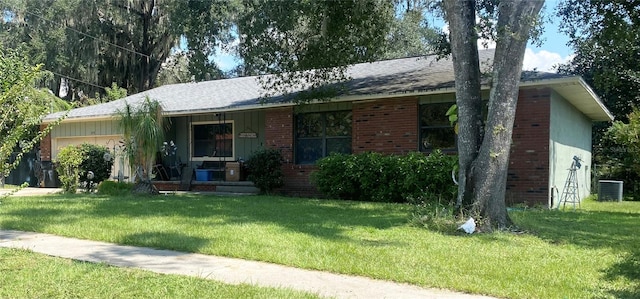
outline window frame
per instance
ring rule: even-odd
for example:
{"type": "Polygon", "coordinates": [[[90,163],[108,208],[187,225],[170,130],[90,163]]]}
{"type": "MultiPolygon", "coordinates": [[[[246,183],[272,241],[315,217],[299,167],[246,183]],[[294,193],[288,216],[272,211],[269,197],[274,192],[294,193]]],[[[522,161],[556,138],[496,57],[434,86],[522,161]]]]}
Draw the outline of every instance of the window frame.
{"type": "MultiPolygon", "coordinates": [[[[455,133],[454,127],[450,125],[446,126],[445,125],[425,126],[421,125],[421,115],[423,107],[424,106],[439,104],[448,104],[450,107],[457,103],[454,101],[448,101],[444,102],[438,101],[430,102],[419,103],[418,108],[418,135],[419,139],[418,144],[419,151],[425,153],[431,153],[435,149],[423,149],[422,141],[423,139],[422,130],[425,128],[441,128],[450,127],[453,131],[454,136],[455,140],[455,144],[454,148],[440,149],[443,153],[454,154],[458,154],[458,134],[455,133]]],[[[482,107],[482,115],[483,127],[486,122],[488,115],[488,106],[489,102],[483,94],[482,107]]],[[[447,116],[444,114],[443,118],[447,116]]]]}
{"type": "Polygon", "coordinates": [[[319,111],[299,113],[295,114],[294,123],[294,129],[293,138],[294,142],[293,146],[294,152],[294,163],[297,165],[314,165],[317,160],[328,156],[330,153],[327,152],[327,141],[334,140],[349,140],[350,145],[349,148],[349,153],[352,153],[353,149],[353,111],[347,109],[345,110],[341,110],[319,111]],[[351,114],[351,119],[349,132],[349,136],[327,136],[327,116],[333,113],[344,113],[351,114]],[[306,115],[311,115],[313,114],[320,114],[322,117],[322,134],[318,137],[298,137],[298,127],[300,122],[299,117],[306,115]],[[300,161],[300,154],[298,151],[298,145],[301,140],[303,141],[320,140],[321,144],[321,152],[320,157],[312,162],[306,161],[300,161]]]}
{"type": "MultiPolygon", "coordinates": [[[[445,125],[430,125],[422,126],[422,113],[424,108],[432,105],[436,105],[440,104],[447,105],[450,107],[456,103],[454,102],[433,102],[431,103],[422,103],[418,105],[418,132],[419,136],[418,147],[420,152],[429,153],[437,149],[437,148],[426,149],[423,145],[423,130],[436,129],[443,129],[447,128],[451,129],[451,133],[453,134],[454,142],[454,146],[449,148],[439,149],[444,153],[458,153],[458,136],[455,132],[454,127],[449,124],[445,125]]],[[[442,114],[443,119],[446,118],[446,114],[442,114]]]]}
{"type": "Polygon", "coordinates": [[[190,147],[189,150],[189,154],[191,161],[235,161],[236,140],[235,135],[235,125],[233,120],[228,120],[224,121],[205,121],[191,122],[189,126],[189,143],[190,147]],[[195,140],[194,136],[195,130],[195,126],[208,125],[218,125],[221,124],[231,124],[231,156],[214,157],[210,156],[204,156],[198,157],[194,156],[195,144],[195,140]]]}

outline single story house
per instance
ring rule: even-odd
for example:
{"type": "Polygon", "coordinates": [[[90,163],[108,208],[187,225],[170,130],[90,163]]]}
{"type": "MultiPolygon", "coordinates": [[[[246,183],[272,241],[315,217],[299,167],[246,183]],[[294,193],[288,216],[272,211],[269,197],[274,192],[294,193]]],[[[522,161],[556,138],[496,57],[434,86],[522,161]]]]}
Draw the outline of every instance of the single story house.
{"type": "MultiPolygon", "coordinates": [[[[255,150],[263,147],[279,149],[284,157],[285,186],[279,191],[292,195],[312,195],[316,193],[309,179],[316,160],[333,152],[358,153],[371,151],[392,154],[402,154],[414,151],[428,152],[436,148],[449,152],[456,152],[456,136],[444,114],[455,101],[454,77],[451,60],[429,56],[357,64],[348,68],[349,80],[343,93],[329,100],[298,105],[281,97],[263,99],[265,93],[257,77],[243,77],[203,82],[166,85],[111,102],[72,110],[41,144],[41,160],[54,161],[60,148],[67,145],[88,142],[115,148],[122,136],[113,113],[126,103],[137,104],[147,96],[162,103],[166,117],[171,119],[171,129],[166,140],[176,143],[176,157],[187,166],[196,169],[204,163],[239,161],[249,159],[255,150]]],[[[523,72],[514,127],[507,186],[507,202],[548,205],[561,194],[574,157],[580,158],[584,166],[576,172],[581,198],[590,194],[591,176],[592,122],[612,121],[612,115],[581,77],[535,72],[523,72]]],[[[494,50],[480,50],[481,62],[493,59],[494,50]]],[[[57,118],[60,114],[52,114],[46,118],[43,126],[57,118]]],[[[484,85],[483,95],[488,99],[489,85],[484,85]]],[[[113,174],[121,170],[117,162],[113,174]]]]}

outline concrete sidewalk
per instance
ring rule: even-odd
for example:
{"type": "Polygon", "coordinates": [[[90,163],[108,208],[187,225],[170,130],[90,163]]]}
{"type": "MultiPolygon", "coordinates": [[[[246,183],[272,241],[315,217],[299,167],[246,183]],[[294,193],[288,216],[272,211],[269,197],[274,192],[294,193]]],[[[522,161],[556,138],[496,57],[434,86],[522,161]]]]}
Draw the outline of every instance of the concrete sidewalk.
{"type": "MultiPolygon", "coordinates": [[[[44,188],[32,187],[28,187],[20,190],[15,193],[14,196],[30,196],[45,195],[61,193],[63,189],[59,188],[44,188]]],[[[0,196],[7,194],[13,191],[13,189],[7,189],[9,188],[5,189],[0,189],[0,196]]]]}
{"type": "Polygon", "coordinates": [[[318,294],[322,296],[340,298],[446,298],[477,299],[489,297],[459,293],[445,290],[420,288],[416,286],[372,279],[289,267],[268,263],[221,257],[129,246],[124,246],[101,242],[62,237],[46,234],[6,230],[0,230],[0,247],[25,249],[52,256],[92,262],[102,262],[116,266],[137,268],[160,273],[186,275],[209,279],[232,284],[247,283],[261,286],[290,288],[318,294]]]}

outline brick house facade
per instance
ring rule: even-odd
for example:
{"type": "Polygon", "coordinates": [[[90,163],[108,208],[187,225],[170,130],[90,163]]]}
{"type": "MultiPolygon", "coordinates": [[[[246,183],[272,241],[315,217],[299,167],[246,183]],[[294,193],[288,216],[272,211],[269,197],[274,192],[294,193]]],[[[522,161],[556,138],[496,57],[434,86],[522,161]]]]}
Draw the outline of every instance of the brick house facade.
{"type": "MultiPolygon", "coordinates": [[[[550,120],[549,115],[551,91],[549,88],[527,88],[520,91],[514,125],[513,138],[507,185],[507,203],[546,204],[549,196],[549,160],[550,120]]],[[[419,108],[419,100],[418,97],[391,98],[353,103],[352,153],[377,152],[388,154],[404,154],[419,150],[418,114],[419,108]]],[[[309,177],[315,168],[313,165],[296,165],[294,157],[294,131],[293,120],[295,116],[292,108],[267,110],[267,128],[265,132],[268,146],[280,150],[283,154],[285,161],[283,168],[285,176],[285,186],[279,190],[285,194],[301,196],[319,196],[309,177]]]]}

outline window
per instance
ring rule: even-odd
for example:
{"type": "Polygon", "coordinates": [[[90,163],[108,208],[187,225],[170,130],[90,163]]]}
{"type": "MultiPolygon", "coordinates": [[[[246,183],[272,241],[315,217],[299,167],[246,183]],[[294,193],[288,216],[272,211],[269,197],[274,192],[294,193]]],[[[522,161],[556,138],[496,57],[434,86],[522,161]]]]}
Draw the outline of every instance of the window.
{"type": "Polygon", "coordinates": [[[453,103],[436,103],[432,104],[420,105],[419,126],[420,124],[420,151],[430,151],[435,149],[439,149],[445,151],[456,151],[457,149],[455,132],[448,119],[446,113],[453,103]]]}
{"type": "Polygon", "coordinates": [[[331,153],[343,153],[347,154],[351,153],[351,129],[352,115],[351,111],[332,111],[334,112],[311,113],[299,114],[296,116],[295,139],[295,159],[297,164],[311,164],[323,157],[327,156],[331,153]]]}
{"type": "Polygon", "coordinates": [[[209,157],[218,158],[222,158],[233,157],[233,122],[225,122],[223,123],[196,123],[192,124],[192,157],[195,158],[202,158],[199,160],[204,160],[209,157]]]}

